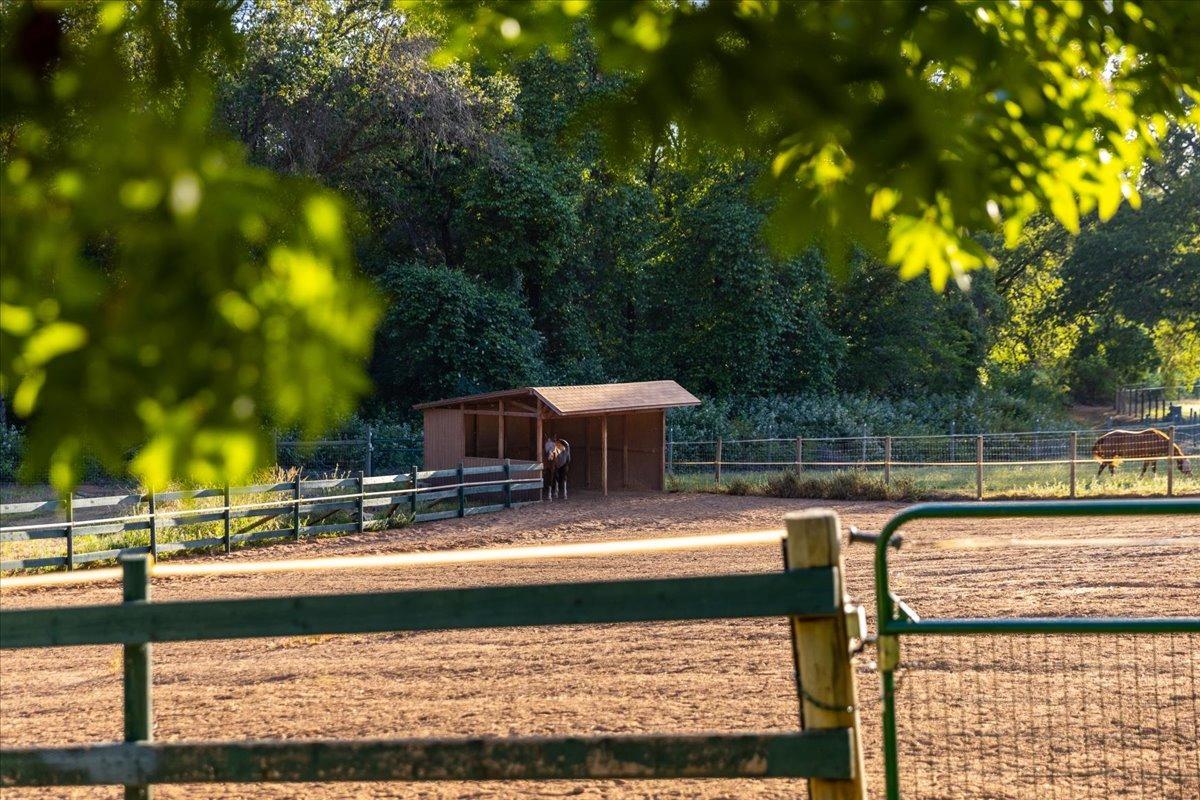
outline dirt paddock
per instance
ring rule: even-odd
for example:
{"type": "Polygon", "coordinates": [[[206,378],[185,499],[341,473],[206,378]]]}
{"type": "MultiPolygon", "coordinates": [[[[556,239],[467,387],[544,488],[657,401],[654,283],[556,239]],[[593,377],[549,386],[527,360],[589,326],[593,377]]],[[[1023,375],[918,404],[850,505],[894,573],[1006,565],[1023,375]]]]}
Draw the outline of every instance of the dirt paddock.
{"type": "MultiPolygon", "coordinates": [[[[154,645],[155,735],[158,740],[625,733],[796,729],[797,706],[787,628],[783,619],[309,637],[154,645]]],[[[905,643],[906,672],[901,673],[901,737],[907,797],[1200,796],[1200,730],[1197,726],[1198,635],[1157,637],[997,637],[905,643]]],[[[894,589],[925,616],[1074,615],[1194,616],[1200,606],[1200,546],[1190,545],[1102,548],[939,550],[923,545],[964,535],[1200,538],[1200,519],[1162,518],[927,523],[911,527],[907,549],[894,559],[894,589]]],[[[605,500],[589,497],[415,528],[246,551],[222,558],[252,560],[693,534],[779,527],[784,512],[818,503],[743,497],[629,493],[605,500]]],[[[157,580],[154,599],[190,599],[746,572],[780,569],[779,548],[765,546],[695,552],[329,574],[278,574],[157,580]]],[[[121,737],[121,664],[116,646],[4,651],[0,680],[0,741],[4,746],[115,741],[121,737]]],[[[714,781],[158,786],[155,797],[351,798],[546,797],[803,797],[803,781],[714,781]]],[[[871,794],[881,796],[877,685],[870,648],[857,660],[871,794]]],[[[5,592],[3,608],[116,602],[120,588],[113,584],[5,592]]],[[[871,548],[857,544],[848,550],[847,583],[854,597],[873,607],[871,548]]],[[[847,524],[874,531],[903,506],[886,503],[830,503],[847,524]]],[[[3,797],[119,797],[119,789],[4,790],[3,797]]]]}

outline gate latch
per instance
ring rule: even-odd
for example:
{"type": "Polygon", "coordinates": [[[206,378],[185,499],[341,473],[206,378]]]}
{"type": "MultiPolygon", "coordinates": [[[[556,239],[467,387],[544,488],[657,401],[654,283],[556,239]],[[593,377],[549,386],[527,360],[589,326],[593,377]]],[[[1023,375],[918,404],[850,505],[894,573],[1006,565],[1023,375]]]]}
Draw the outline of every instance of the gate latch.
{"type": "Polygon", "coordinates": [[[847,633],[850,644],[850,649],[852,654],[858,653],[869,638],[865,608],[862,604],[846,603],[843,608],[847,633]]]}

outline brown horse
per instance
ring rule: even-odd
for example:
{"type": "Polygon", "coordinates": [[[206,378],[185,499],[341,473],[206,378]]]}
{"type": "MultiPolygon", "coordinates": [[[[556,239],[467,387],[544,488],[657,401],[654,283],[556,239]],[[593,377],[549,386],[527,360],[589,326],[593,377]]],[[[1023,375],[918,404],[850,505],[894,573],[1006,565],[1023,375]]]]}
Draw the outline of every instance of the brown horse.
{"type": "Polygon", "coordinates": [[[571,456],[570,443],[563,439],[555,439],[547,436],[543,445],[544,469],[549,478],[549,499],[554,500],[557,493],[560,499],[567,499],[567,477],[571,456]]]}
{"type": "Polygon", "coordinates": [[[1123,460],[1143,460],[1141,475],[1144,475],[1149,466],[1156,475],[1158,458],[1175,457],[1180,471],[1187,476],[1191,474],[1190,464],[1179,445],[1172,445],[1169,436],[1160,430],[1152,428],[1138,431],[1114,430],[1098,438],[1092,449],[1092,455],[1099,463],[1098,478],[1107,466],[1110,475],[1115,474],[1115,466],[1123,460]]]}

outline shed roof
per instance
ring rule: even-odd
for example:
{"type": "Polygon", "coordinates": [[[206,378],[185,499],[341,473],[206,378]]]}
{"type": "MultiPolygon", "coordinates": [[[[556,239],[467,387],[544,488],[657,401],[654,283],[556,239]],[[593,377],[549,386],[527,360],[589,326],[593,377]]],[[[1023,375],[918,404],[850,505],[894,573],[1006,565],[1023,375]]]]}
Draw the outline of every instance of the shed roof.
{"type": "Polygon", "coordinates": [[[698,405],[701,401],[673,380],[565,386],[528,387],[453,398],[414,405],[418,410],[450,406],[464,403],[532,396],[538,398],[555,414],[561,416],[622,412],[698,405]]]}

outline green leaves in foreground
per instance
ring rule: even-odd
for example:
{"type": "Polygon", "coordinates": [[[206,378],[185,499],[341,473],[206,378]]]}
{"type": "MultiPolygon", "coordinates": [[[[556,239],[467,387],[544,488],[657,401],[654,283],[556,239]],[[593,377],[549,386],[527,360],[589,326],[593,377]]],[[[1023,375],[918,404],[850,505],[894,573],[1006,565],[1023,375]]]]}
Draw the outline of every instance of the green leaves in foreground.
{"type": "Polygon", "coordinates": [[[656,0],[504,0],[432,4],[401,1],[411,12],[452,9],[445,58],[456,54],[526,52],[544,46],[561,53],[574,25],[590,26],[605,66],[630,75],[629,92],[602,117],[619,144],[645,150],[673,128],[696,151],[718,144],[762,154],[774,164],[773,187],[779,198],[772,228],[779,245],[794,251],[819,234],[834,264],[841,263],[855,243],[870,246],[909,278],[927,271],[937,289],[991,260],[967,234],[996,230],[1013,246],[1033,214],[1046,210],[1074,234],[1087,213],[1109,219],[1122,203],[1139,204],[1139,177],[1146,159],[1155,157],[1170,118],[1196,125],[1200,88],[1200,17],[1192,3],[1090,0],[1032,3],[986,0],[917,3],[906,0],[667,2],[656,0]]]}
{"type": "Polygon", "coordinates": [[[132,454],[132,473],[153,489],[176,477],[200,482],[237,481],[264,461],[263,422],[315,431],[352,411],[366,384],[363,368],[378,308],[366,284],[354,276],[341,201],[318,187],[247,166],[239,147],[212,133],[204,64],[227,54],[234,41],[228,3],[60,5],[21,4],[7,7],[2,16],[0,202],[5,210],[0,225],[0,388],[15,414],[28,421],[25,475],[48,474],[60,492],[74,485],[85,453],[118,471],[132,454]]]}

